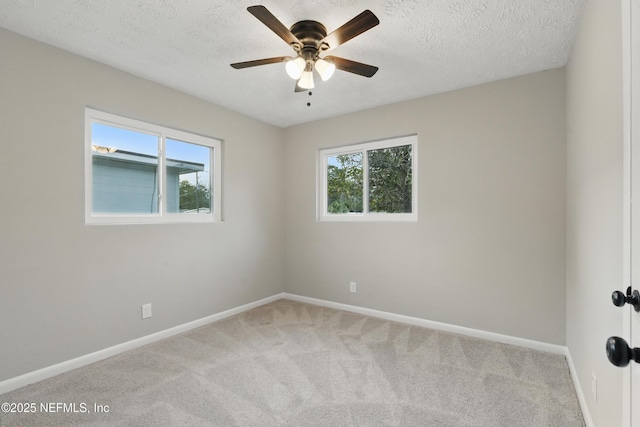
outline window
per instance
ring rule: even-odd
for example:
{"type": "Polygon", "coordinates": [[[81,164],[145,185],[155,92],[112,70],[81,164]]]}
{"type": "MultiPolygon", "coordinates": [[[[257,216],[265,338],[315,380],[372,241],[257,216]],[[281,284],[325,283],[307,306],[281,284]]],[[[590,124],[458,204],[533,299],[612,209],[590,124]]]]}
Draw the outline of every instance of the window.
{"type": "Polygon", "coordinates": [[[87,223],[154,223],[177,222],[211,222],[220,220],[221,166],[221,140],[214,139],[118,116],[86,108],[85,193],[86,197],[85,216],[87,223]]]}
{"type": "Polygon", "coordinates": [[[417,135],[404,137],[323,150],[319,152],[318,202],[319,210],[319,221],[417,221],[417,186],[415,178],[417,174],[417,135]]]}

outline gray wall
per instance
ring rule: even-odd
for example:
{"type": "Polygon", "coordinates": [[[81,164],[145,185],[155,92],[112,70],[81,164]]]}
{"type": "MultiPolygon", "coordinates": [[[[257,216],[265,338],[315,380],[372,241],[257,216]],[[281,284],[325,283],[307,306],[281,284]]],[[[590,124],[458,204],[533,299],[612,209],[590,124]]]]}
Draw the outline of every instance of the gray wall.
{"type": "Polygon", "coordinates": [[[608,363],[604,349],[605,340],[612,335],[619,335],[622,331],[622,311],[611,304],[610,295],[613,290],[623,288],[622,277],[622,190],[623,174],[622,147],[621,24],[620,1],[596,0],[587,2],[577,37],[567,69],[567,314],[567,344],[572,355],[583,391],[595,424],[599,426],[622,426],[621,409],[622,375],[626,370],[615,368],[608,363]],[[596,375],[598,386],[598,403],[594,400],[591,391],[591,372],[596,375]]]}
{"type": "Polygon", "coordinates": [[[284,276],[283,167],[283,131],[178,92],[0,29],[0,183],[0,381],[282,292],[284,276]],[[84,109],[86,105],[142,120],[224,139],[223,224],[111,226],[84,226],[84,109]],[[141,321],[141,303],[153,303],[153,318],[141,321]]]}
{"type": "Polygon", "coordinates": [[[565,344],[565,94],[564,69],[557,69],[293,127],[286,129],[286,292],[561,345],[565,344]],[[419,221],[415,223],[316,223],[316,155],[318,149],[413,133],[419,134],[419,221]],[[348,293],[350,280],[358,283],[358,293],[348,293]]]}

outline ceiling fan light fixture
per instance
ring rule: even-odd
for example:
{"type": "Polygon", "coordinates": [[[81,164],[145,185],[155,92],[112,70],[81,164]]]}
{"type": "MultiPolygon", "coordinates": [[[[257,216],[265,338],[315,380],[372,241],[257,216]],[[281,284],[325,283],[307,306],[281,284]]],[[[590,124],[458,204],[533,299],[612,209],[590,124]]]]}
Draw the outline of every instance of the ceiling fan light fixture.
{"type": "Polygon", "coordinates": [[[299,81],[298,82],[298,86],[303,89],[312,89],[314,88],[313,75],[312,71],[303,71],[299,81]]]}
{"type": "Polygon", "coordinates": [[[299,56],[294,59],[287,60],[285,66],[287,74],[293,79],[296,80],[300,79],[306,64],[304,59],[299,56]]]}
{"type": "Polygon", "coordinates": [[[325,26],[318,21],[308,20],[297,21],[289,29],[263,5],[255,5],[247,7],[248,11],[291,47],[296,53],[292,56],[281,56],[229,64],[235,69],[240,69],[284,62],[287,74],[296,81],[295,92],[300,92],[314,88],[313,69],[315,68],[323,81],[330,79],[336,69],[371,78],[379,68],[369,65],[343,58],[332,56],[322,58],[318,57],[378,25],[380,22],[373,12],[366,10],[328,34],[325,26]]]}
{"type": "Polygon", "coordinates": [[[332,60],[318,59],[315,63],[315,68],[318,73],[323,81],[326,81],[330,79],[334,73],[336,68],[332,60]]]}

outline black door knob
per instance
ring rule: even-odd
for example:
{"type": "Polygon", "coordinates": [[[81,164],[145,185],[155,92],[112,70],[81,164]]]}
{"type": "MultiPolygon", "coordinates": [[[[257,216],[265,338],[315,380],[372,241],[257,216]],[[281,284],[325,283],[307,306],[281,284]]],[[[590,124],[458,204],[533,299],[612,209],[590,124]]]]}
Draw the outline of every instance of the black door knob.
{"type": "Polygon", "coordinates": [[[634,308],[636,312],[640,312],[640,292],[637,290],[630,290],[633,288],[628,287],[626,295],[621,291],[616,290],[611,294],[612,301],[615,306],[621,307],[627,304],[631,304],[634,308]]]}
{"type": "Polygon", "coordinates": [[[625,340],[619,337],[610,337],[606,343],[606,351],[609,361],[614,365],[620,367],[624,367],[628,365],[630,361],[635,361],[636,363],[640,363],[640,348],[630,348],[625,340]]]}

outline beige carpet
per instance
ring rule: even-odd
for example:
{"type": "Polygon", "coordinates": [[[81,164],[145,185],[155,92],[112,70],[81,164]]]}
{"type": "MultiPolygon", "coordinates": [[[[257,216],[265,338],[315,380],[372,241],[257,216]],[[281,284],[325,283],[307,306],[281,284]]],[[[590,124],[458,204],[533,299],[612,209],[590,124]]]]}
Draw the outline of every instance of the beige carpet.
{"type": "Polygon", "coordinates": [[[285,300],[280,300],[241,314],[0,396],[0,402],[36,404],[35,413],[0,414],[0,426],[272,426],[373,426],[576,427],[584,425],[565,357],[378,319],[348,312],[285,300]],[[94,412],[94,404],[108,407],[108,412],[94,412]]]}

